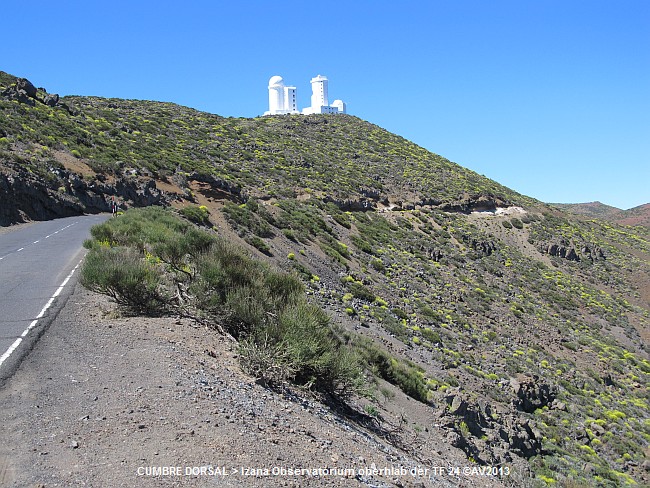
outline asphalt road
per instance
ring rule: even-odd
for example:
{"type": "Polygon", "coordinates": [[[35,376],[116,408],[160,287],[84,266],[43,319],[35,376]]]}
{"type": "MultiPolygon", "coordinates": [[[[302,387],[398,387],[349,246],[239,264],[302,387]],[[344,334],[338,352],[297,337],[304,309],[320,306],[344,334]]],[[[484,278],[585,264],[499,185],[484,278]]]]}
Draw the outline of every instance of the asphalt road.
{"type": "Polygon", "coordinates": [[[78,274],[78,266],[84,255],[83,241],[90,237],[89,228],[108,219],[107,215],[94,215],[59,219],[35,223],[0,234],[0,382],[10,375],[59,311],[71,293],[78,274]]]}

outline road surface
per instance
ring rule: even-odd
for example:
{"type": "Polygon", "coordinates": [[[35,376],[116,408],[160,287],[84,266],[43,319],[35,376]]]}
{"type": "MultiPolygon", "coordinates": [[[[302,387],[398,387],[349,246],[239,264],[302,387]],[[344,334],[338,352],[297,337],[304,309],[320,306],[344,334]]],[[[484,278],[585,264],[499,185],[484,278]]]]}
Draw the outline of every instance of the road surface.
{"type": "Polygon", "coordinates": [[[0,234],[0,382],[4,381],[15,369],[24,355],[32,346],[64,304],[72,289],[78,273],[78,266],[84,254],[83,241],[89,237],[89,228],[106,220],[107,215],[94,215],[59,219],[31,224],[0,234]]]}

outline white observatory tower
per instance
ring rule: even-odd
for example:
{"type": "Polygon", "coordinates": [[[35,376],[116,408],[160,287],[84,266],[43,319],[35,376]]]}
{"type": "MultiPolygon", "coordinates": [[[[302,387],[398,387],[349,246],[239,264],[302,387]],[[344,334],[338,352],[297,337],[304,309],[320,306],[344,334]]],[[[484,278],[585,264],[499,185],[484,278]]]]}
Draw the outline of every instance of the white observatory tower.
{"type": "Polygon", "coordinates": [[[263,114],[266,115],[298,114],[296,96],[296,87],[292,86],[285,86],[283,78],[279,76],[274,76],[270,78],[268,87],[269,93],[269,110],[263,114]]]}
{"type": "Polygon", "coordinates": [[[328,80],[326,77],[319,74],[317,77],[311,79],[312,92],[311,101],[311,107],[313,108],[325,106],[328,106],[328,80]]]}
{"type": "Polygon", "coordinates": [[[319,74],[314,78],[311,79],[312,92],[311,101],[311,106],[303,109],[301,113],[305,115],[314,114],[331,114],[346,113],[346,108],[344,102],[337,100],[330,106],[328,100],[328,78],[319,74]]]}

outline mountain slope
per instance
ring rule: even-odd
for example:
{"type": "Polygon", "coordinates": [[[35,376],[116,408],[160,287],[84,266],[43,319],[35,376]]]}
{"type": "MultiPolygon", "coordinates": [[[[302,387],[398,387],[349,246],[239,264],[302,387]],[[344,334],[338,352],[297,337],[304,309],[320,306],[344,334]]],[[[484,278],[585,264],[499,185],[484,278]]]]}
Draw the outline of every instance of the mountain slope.
{"type": "Polygon", "coordinates": [[[4,131],[21,133],[20,144],[37,144],[40,149],[69,151],[97,172],[115,172],[124,167],[130,167],[163,178],[179,173],[197,173],[199,177],[214,177],[236,192],[242,189],[258,197],[289,196],[306,192],[320,192],[332,198],[391,203],[432,203],[453,202],[467,196],[489,195],[519,204],[533,201],[467,169],[463,168],[404,139],[356,117],[298,116],[241,119],[225,118],[168,103],[81,97],[65,97],[52,107],[36,101],[33,105],[2,100],[0,104],[5,115],[4,131]]]}
{"type": "Polygon", "coordinates": [[[618,215],[615,221],[616,222],[622,225],[641,225],[646,227],[650,227],[650,202],[627,210],[625,210],[618,215]]]}
{"type": "MultiPolygon", "coordinates": [[[[648,482],[644,467],[650,435],[647,398],[650,297],[650,230],[623,227],[600,220],[579,218],[521,195],[373,125],[350,116],[298,116],[249,119],[227,119],[170,104],[70,96],[47,105],[41,89],[32,97],[0,96],[0,175],[0,196],[37,192],[48,211],[65,201],[69,211],[106,209],[111,195],[130,207],[155,203],[174,206],[193,217],[205,215],[219,234],[248,248],[256,256],[303,278],[310,297],[353,334],[361,351],[383,347],[397,364],[411,364],[397,375],[386,366],[374,372],[382,379],[374,388],[372,408],[383,418],[399,423],[394,405],[378,400],[380,391],[387,401],[398,387],[420,403],[404,412],[408,428],[427,444],[443,439],[478,464],[529,464],[539,485],[570,479],[607,486],[648,482]]],[[[18,208],[13,215],[30,217],[29,212],[18,208]]]]}
{"type": "Polygon", "coordinates": [[[622,225],[628,225],[633,226],[638,225],[650,227],[650,203],[638,206],[627,210],[623,210],[603,204],[599,202],[591,202],[593,203],[575,204],[552,204],[557,207],[569,212],[587,217],[602,219],[622,225]]]}
{"type": "Polygon", "coordinates": [[[572,213],[594,218],[599,218],[605,220],[609,220],[623,211],[621,209],[598,202],[591,202],[587,203],[567,204],[556,203],[551,205],[572,213]]]}

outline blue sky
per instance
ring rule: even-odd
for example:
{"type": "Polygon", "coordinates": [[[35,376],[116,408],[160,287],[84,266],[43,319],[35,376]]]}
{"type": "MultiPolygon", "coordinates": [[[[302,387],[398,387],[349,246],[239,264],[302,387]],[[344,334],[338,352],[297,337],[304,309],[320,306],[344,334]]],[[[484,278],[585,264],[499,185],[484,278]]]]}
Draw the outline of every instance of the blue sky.
{"type": "Polygon", "coordinates": [[[226,116],[254,117],[268,109],[267,81],[276,74],[298,87],[298,107],[309,106],[310,78],[321,73],[329,78],[330,101],[343,98],[350,112],[521,192],[548,202],[582,202],[598,200],[624,209],[650,202],[650,2],[646,0],[456,0],[388,1],[376,0],[318,1],[219,0],[183,1],[35,1],[6,3],[2,8],[0,69],[15,74],[57,93],[169,101],[226,116]]]}

